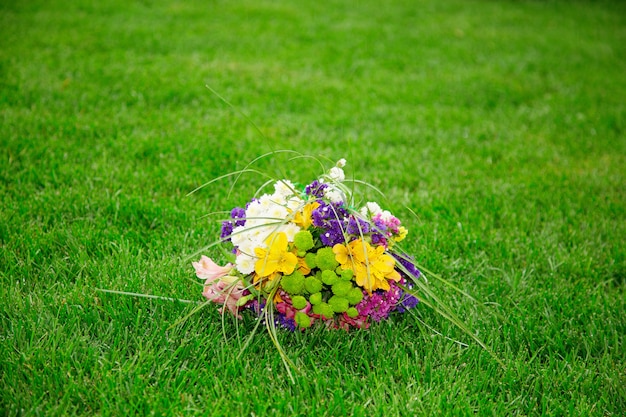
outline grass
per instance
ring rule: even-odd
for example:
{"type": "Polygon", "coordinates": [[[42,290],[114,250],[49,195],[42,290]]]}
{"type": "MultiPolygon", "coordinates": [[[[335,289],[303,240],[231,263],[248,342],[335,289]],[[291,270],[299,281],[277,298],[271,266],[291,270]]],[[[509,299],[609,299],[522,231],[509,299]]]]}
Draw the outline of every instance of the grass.
{"type": "MultiPolygon", "coordinates": [[[[452,1],[324,2],[297,4],[285,1],[214,1],[68,2],[0,2],[0,246],[0,413],[7,415],[386,415],[623,415],[626,410],[626,259],[626,175],[626,7],[617,1],[452,1]],[[479,299],[479,304],[446,291],[444,297],[505,364],[503,368],[473,342],[466,349],[422,326],[414,317],[397,317],[366,332],[281,334],[281,342],[302,370],[292,385],[268,337],[255,337],[243,358],[236,356],[253,323],[225,323],[230,336],[224,339],[218,311],[206,308],[179,326],[169,328],[193,308],[186,304],[124,297],[93,291],[104,288],[199,300],[200,292],[187,256],[213,240],[219,227],[202,215],[245,203],[259,183],[253,176],[244,177],[231,197],[227,180],[187,197],[193,188],[270,150],[281,148],[348,161],[349,172],[387,191],[388,205],[410,228],[409,250],[425,265],[479,299]],[[208,85],[232,103],[235,111],[204,87],[208,85]],[[237,112],[243,112],[260,127],[263,137],[237,112]]],[[[468,342],[467,337],[424,307],[419,318],[446,336],[468,342]]],[[[305,183],[317,174],[315,165],[283,165],[288,177],[305,183]]],[[[259,166],[274,173],[282,158],[264,160],[259,166]]]]}

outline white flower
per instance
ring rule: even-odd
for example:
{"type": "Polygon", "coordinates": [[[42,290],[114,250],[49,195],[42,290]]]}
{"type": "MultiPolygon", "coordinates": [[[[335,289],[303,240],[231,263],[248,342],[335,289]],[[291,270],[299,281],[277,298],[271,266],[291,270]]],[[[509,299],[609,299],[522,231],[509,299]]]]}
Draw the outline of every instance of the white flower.
{"type": "Polygon", "coordinates": [[[380,216],[384,223],[389,222],[391,219],[395,217],[387,210],[385,210],[380,213],[380,216]]]}
{"type": "Polygon", "coordinates": [[[274,186],[275,192],[273,196],[276,197],[280,197],[280,200],[286,200],[287,197],[292,196],[295,192],[295,185],[291,181],[287,180],[283,180],[275,183],[274,186]]]}
{"type": "Polygon", "coordinates": [[[324,191],[324,193],[325,197],[334,203],[339,203],[344,201],[343,194],[339,190],[329,187],[324,191]]]}
{"type": "Polygon", "coordinates": [[[336,165],[337,167],[342,168],[346,165],[346,159],[342,158],[336,163],[336,165]]]}
{"type": "Polygon", "coordinates": [[[246,240],[247,238],[246,227],[244,226],[238,226],[233,229],[233,230],[230,237],[232,242],[235,247],[241,246],[246,240]]]}
{"type": "Polygon", "coordinates": [[[253,273],[256,260],[257,259],[242,253],[240,253],[236,259],[236,265],[237,269],[243,274],[248,274],[253,273]]]}
{"type": "Polygon", "coordinates": [[[345,176],[344,172],[341,168],[337,167],[334,167],[330,169],[329,173],[329,177],[333,180],[338,182],[342,182],[345,180],[345,176]]]}
{"type": "Polygon", "coordinates": [[[300,232],[300,227],[290,222],[280,227],[278,231],[281,232],[285,233],[289,242],[293,242],[296,233],[300,232]]]}
{"type": "Polygon", "coordinates": [[[281,205],[274,203],[268,209],[265,216],[270,218],[266,221],[271,222],[279,221],[286,218],[288,214],[287,209],[281,205]]]}
{"type": "Polygon", "coordinates": [[[304,201],[300,198],[296,197],[293,197],[286,201],[286,203],[287,209],[293,212],[300,210],[304,205],[304,201]]]}
{"type": "Polygon", "coordinates": [[[368,202],[365,206],[360,209],[360,211],[361,215],[367,218],[371,218],[383,212],[380,206],[375,202],[368,202]]]}
{"type": "Polygon", "coordinates": [[[245,255],[250,257],[254,257],[255,254],[254,249],[258,247],[260,247],[259,242],[254,240],[249,239],[245,239],[237,248],[240,253],[241,254],[237,256],[245,255]]]}
{"type": "Polygon", "coordinates": [[[263,215],[275,204],[273,196],[267,194],[263,194],[258,200],[257,206],[258,208],[258,215],[261,216],[263,215]]]}
{"type": "Polygon", "coordinates": [[[246,224],[252,219],[260,217],[264,210],[264,208],[263,208],[260,200],[255,200],[250,203],[247,208],[245,212],[246,220],[246,224]]]}

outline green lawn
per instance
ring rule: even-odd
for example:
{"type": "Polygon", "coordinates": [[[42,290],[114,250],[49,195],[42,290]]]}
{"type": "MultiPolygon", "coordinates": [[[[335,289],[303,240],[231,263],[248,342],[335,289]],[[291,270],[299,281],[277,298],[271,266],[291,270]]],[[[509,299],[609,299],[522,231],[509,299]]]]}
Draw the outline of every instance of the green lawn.
{"type": "MultiPolygon", "coordinates": [[[[345,1],[293,2],[284,0],[226,1],[12,1],[1,0],[0,11],[0,415],[173,415],[276,416],[513,415],[622,415],[626,414],[626,4],[615,1],[345,1]],[[203,215],[246,203],[260,184],[256,176],[244,176],[230,196],[231,180],[222,181],[189,196],[188,192],[216,176],[242,168],[248,161],[276,148],[348,161],[347,172],[386,191],[386,204],[410,229],[406,246],[426,268],[437,272],[479,300],[474,302],[433,281],[432,285],[505,365],[501,365],[462,332],[424,306],[418,308],[419,318],[403,315],[360,332],[281,333],[279,339],[300,370],[292,384],[269,338],[257,333],[242,357],[237,356],[254,323],[225,321],[225,340],[219,312],[211,305],[172,327],[194,308],[188,304],[101,293],[96,287],[201,301],[201,289],[188,257],[215,239],[220,225],[203,215]],[[204,86],[208,85],[232,104],[231,108],[204,86]]],[[[310,182],[319,172],[315,164],[296,164],[279,155],[259,162],[258,167],[277,175],[281,168],[293,181],[310,182]]]]}

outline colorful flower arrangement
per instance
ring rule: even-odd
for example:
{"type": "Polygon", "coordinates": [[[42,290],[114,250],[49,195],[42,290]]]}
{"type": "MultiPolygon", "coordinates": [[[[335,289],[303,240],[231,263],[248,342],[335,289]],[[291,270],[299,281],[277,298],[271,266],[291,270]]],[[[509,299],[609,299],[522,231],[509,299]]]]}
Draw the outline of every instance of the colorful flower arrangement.
{"type": "MultiPolygon", "coordinates": [[[[241,319],[249,312],[257,318],[253,333],[263,323],[285,366],[291,381],[295,382],[291,370],[299,368],[289,358],[277,338],[277,328],[303,331],[314,326],[335,329],[366,329],[373,323],[389,318],[392,314],[412,311],[419,303],[431,309],[457,327],[489,353],[500,365],[504,364],[430,287],[423,273],[459,293],[473,300],[470,296],[438,275],[418,266],[413,258],[400,249],[400,242],[406,239],[408,231],[395,216],[375,202],[356,203],[353,191],[348,185],[365,185],[380,193],[374,186],[355,179],[347,181],[343,170],[346,161],[342,158],[326,173],[307,185],[299,185],[285,179],[267,181],[245,206],[232,209],[228,218],[222,221],[221,237],[200,252],[216,247],[222,248],[227,263],[222,266],[203,254],[193,265],[197,277],[202,279],[203,296],[207,299],[175,324],[180,324],[204,306],[213,303],[220,305],[222,313],[241,319]],[[260,192],[271,185],[274,189],[271,194],[260,192]]],[[[188,303],[192,301],[124,291],[97,289],[102,292],[188,303]]],[[[262,176],[266,174],[250,167],[259,157],[244,169],[227,174],[210,181],[201,188],[219,180],[249,172],[262,176]]],[[[416,317],[424,327],[440,335],[436,330],[416,317]]],[[[274,151],[264,156],[295,151],[274,151]]],[[[467,344],[455,340],[461,347],[467,344]]],[[[296,158],[307,158],[297,153],[296,158]]]]}
{"type": "Polygon", "coordinates": [[[343,169],[346,161],[342,159],[326,173],[306,186],[299,186],[286,179],[273,181],[273,194],[266,193],[231,211],[228,219],[223,221],[219,243],[229,248],[227,265],[221,266],[205,255],[193,264],[197,277],[204,280],[202,295],[239,319],[248,311],[283,328],[304,330],[318,324],[337,329],[368,328],[371,323],[386,319],[393,313],[403,313],[415,307],[418,301],[412,290],[421,274],[413,259],[401,251],[398,244],[406,238],[408,231],[395,216],[375,202],[367,202],[357,209],[343,169]]]}

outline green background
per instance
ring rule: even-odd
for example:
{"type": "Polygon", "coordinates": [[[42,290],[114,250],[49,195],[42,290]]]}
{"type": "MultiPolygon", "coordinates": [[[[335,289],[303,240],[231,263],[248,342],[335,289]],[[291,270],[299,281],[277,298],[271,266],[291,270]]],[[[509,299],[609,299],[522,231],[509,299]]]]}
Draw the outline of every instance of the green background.
{"type": "MultiPolygon", "coordinates": [[[[0,413],[10,415],[424,415],[428,414],[503,415],[623,415],[626,410],[625,283],[626,188],[626,5],[616,1],[288,1],[2,1],[0,10],[0,413]],[[261,184],[255,175],[243,176],[229,195],[232,180],[220,181],[187,197],[191,190],[217,176],[243,168],[251,159],[275,149],[288,149],[325,158],[348,160],[347,173],[385,190],[384,204],[411,230],[405,247],[427,268],[443,276],[479,300],[475,303],[434,281],[431,285],[504,363],[502,367],[468,337],[422,305],[417,316],[398,316],[365,332],[281,333],[279,339],[300,370],[292,384],[269,338],[257,333],[241,358],[239,350],[254,326],[251,320],[223,323],[213,305],[178,323],[194,308],[178,302],[157,301],[98,292],[96,287],[200,301],[201,287],[194,276],[190,256],[214,240],[220,224],[203,215],[245,204],[261,184]],[[227,106],[207,85],[233,105],[227,106]]],[[[320,173],[318,165],[278,155],[261,160],[257,168],[307,184],[320,173]]]]}

